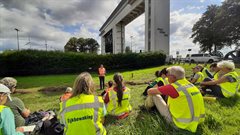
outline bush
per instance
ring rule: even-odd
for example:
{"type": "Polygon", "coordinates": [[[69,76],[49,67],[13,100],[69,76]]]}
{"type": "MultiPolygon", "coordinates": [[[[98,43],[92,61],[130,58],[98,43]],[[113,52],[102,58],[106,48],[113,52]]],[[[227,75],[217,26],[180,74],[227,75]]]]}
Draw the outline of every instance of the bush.
{"type": "Polygon", "coordinates": [[[138,53],[116,54],[99,55],[95,54],[85,54],[81,53],[67,52],[51,51],[51,52],[32,50],[23,50],[21,51],[7,51],[1,54],[0,55],[0,76],[5,76],[28,75],[52,74],[67,73],[77,73],[85,71],[96,71],[100,64],[103,64],[108,70],[117,69],[137,69],[142,68],[159,65],[163,65],[165,61],[166,56],[162,53],[158,52],[152,53],[144,53],[136,54],[138,53]]]}

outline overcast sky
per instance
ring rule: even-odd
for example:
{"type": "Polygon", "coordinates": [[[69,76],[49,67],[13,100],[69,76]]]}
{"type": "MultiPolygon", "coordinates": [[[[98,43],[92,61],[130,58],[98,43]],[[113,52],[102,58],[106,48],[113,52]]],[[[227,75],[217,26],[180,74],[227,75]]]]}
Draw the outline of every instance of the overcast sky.
{"type": "MultiPolygon", "coordinates": [[[[63,50],[64,46],[70,37],[76,37],[93,38],[97,40],[99,44],[101,43],[99,35],[99,29],[117,6],[120,0],[0,0],[0,51],[8,49],[17,49],[17,41],[15,28],[19,29],[19,35],[20,49],[27,49],[31,47],[33,49],[45,49],[46,42],[48,46],[48,50],[63,50]]],[[[174,56],[178,50],[184,57],[187,52],[187,49],[192,49],[192,52],[198,52],[199,48],[198,46],[192,43],[192,39],[189,38],[191,34],[191,29],[193,25],[201,16],[204,11],[205,13],[207,5],[215,4],[220,5],[223,0],[170,0],[170,51],[174,56]]],[[[130,36],[132,36],[133,49],[137,51],[144,48],[144,33],[145,29],[144,22],[145,15],[143,14],[126,26],[125,30],[126,46],[130,45],[131,41],[130,36]]]]}

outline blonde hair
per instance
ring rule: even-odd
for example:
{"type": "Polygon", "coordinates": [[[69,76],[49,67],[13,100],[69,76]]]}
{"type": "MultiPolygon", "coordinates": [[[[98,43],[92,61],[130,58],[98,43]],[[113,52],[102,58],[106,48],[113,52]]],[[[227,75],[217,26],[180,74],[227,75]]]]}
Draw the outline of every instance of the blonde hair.
{"type": "Polygon", "coordinates": [[[235,68],[235,64],[231,61],[223,60],[225,61],[221,61],[217,63],[217,67],[222,68],[226,68],[230,70],[234,70],[235,68]]]}
{"type": "Polygon", "coordinates": [[[13,88],[17,86],[17,80],[15,78],[11,77],[4,77],[4,78],[0,80],[0,83],[3,84],[9,88],[11,92],[13,89],[13,88]]]}
{"type": "Polygon", "coordinates": [[[180,66],[174,66],[167,68],[167,70],[168,74],[173,75],[175,76],[177,80],[179,80],[185,78],[185,70],[180,66]]]}
{"type": "Polygon", "coordinates": [[[93,80],[91,76],[88,72],[84,72],[80,74],[75,80],[73,87],[73,93],[72,97],[82,94],[82,93],[90,95],[90,94],[94,94],[95,90],[94,92],[94,84],[93,80]]]}

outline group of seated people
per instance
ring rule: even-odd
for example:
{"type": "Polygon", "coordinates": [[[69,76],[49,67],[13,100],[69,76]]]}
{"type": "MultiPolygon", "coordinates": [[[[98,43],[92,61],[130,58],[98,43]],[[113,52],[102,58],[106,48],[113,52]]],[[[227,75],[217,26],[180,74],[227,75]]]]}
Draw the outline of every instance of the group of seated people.
{"type": "MultiPolygon", "coordinates": [[[[202,66],[197,66],[193,69],[195,74],[192,80],[188,81],[185,77],[185,70],[180,66],[173,66],[165,68],[160,71],[156,72],[157,79],[148,86],[143,95],[152,97],[152,100],[157,109],[167,122],[178,128],[187,130],[192,132],[196,132],[198,124],[204,121],[205,113],[203,95],[208,94],[219,97],[230,97],[235,95],[240,86],[239,85],[239,75],[234,71],[235,67],[233,62],[227,61],[222,61],[218,63],[210,65],[210,71],[215,72],[213,76],[207,77],[208,73],[207,69],[202,66]],[[201,78],[201,82],[197,79],[201,78]],[[198,86],[195,86],[196,82],[198,86]],[[202,88],[198,88],[199,85],[202,88]]],[[[124,85],[123,76],[119,73],[115,73],[113,77],[114,83],[111,81],[108,82],[108,88],[99,97],[96,93],[92,76],[87,72],[83,72],[76,78],[72,89],[68,88],[63,96],[60,97],[60,110],[59,114],[61,123],[64,124],[64,134],[69,135],[74,135],[80,132],[83,134],[107,134],[103,125],[104,121],[104,117],[108,114],[115,116],[118,119],[126,118],[132,110],[130,103],[130,89],[124,85]]],[[[25,121],[24,118],[30,114],[30,110],[26,109],[22,101],[17,98],[10,98],[10,93],[14,92],[16,86],[16,82],[11,86],[4,82],[2,78],[0,86],[0,109],[2,130],[3,134],[9,134],[13,135],[18,134],[22,134],[23,130],[20,126],[23,126],[25,121]],[[11,111],[11,109],[14,113],[14,117],[11,111]],[[19,113],[19,115],[15,115],[15,113],[19,113]]]]}
{"type": "MultiPolygon", "coordinates": [[[[229,61],[221,61],[221,62],[210,64],[210,71],[214,73],[212,75],[206,68],[201,65],[197,65],[193,70],[194,76],[188,81],[185,77],[185,71],[182,67],[178,66],[174,66],[167,68],[167,77],[168,82],[163,85],[155,87],[147,88],[148,97],[152,97],[153,104],[154,104],[160,113],[166,120],[168,122],[179,128],[187,130],[192,132],[196,132],[198,124],[204,121],[205,112],[203,98],[206,94],[212,96],[219,98],[226,98],[233,97],[240,89],[240,80],[239,76],[235,70],[235,66],[233,62],[229,61]],[[167,95],[167,100],[165,99],[167,95]]],[[[154,81],[154,84],[160,84],[156,81],[159,80],[160,76],[157,76],[159,77],[154,81]]],[[[166,80],[163,76],[161,81],[166,80]]],[[[166,70],[165,68],[162,71],[166,70]]]]}

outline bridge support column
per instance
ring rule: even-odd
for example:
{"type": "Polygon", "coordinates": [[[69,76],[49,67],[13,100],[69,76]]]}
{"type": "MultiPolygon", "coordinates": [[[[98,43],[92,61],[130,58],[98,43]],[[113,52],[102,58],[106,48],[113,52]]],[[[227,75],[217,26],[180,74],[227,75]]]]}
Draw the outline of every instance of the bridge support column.
{"type": "Polygon", "coordinates": [[[114,54],[119,53],[124,53],[125,51],[125,26],[123,24],[119,23],[115,25],[113,29],[113,52],[114,54]]]}
{"type": "Polygon", "coordinates": [[[103,35],[101,38],[101,54],[105,54],[105,37],[103,35]]]}
{"type": "Polygon", "coordinates": [[[170,0],[145,0],[145,51],[158,51],[162,50],[163,51],[167,54],[169,54],[169,45],[170,25],[170,0]]]}

